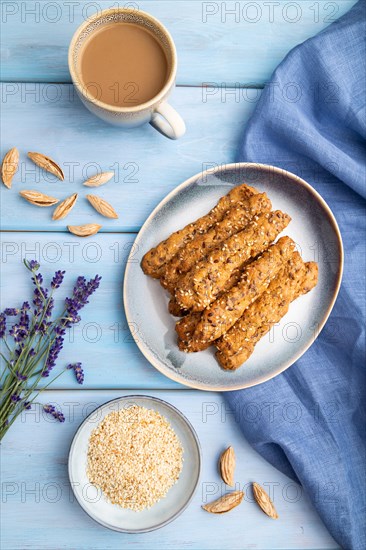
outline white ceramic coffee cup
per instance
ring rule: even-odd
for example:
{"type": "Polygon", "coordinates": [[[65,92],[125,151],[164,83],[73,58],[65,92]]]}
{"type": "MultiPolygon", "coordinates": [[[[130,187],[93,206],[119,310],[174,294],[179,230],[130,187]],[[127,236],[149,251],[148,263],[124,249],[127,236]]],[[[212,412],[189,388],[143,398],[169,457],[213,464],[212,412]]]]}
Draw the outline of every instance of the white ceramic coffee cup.
{"type": "Polygon", "coordinates": [[[112,124],[127,128],[133,128],[148,122],[161,133],[171,139],[177,139],[185,133],[185,123],[181,117],[167,101],[170,94],[174,87],[177,69],[177,57],[175,45],[169,32],[157,19],[146,13],[138,10],[119,8],[111,8],[98,13],[83,23],[76,31],[70,43],[68,59],[70,74],[78,94],[86,107],[93,113],[102,119],[112,124]],[[168,79],[158,94],[147,102],[130,107],[109,105],[92,96],[87,87],[83,84],[78,66],[78,57],[82,52],[85,41],[95,32],[105,25],[109,25],[115,22],[127,22],[142,26],[152,32],[165,52],[168,64],[168,79]]]}

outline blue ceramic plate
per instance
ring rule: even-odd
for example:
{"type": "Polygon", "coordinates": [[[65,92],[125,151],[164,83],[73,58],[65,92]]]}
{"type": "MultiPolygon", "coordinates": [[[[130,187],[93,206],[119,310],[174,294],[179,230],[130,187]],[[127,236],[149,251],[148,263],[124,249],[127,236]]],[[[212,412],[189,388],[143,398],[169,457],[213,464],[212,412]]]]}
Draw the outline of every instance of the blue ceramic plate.
{"type": "Polygon", "coordinates": [[[286,171],[271,166],[248,163],[223,165],[217,169],[195,175],[172,191],[155,209],[144,224],[137,237],[126,268],[124,287],[124,302],[127,318],[138,346],[150,363],[166,376],[184,385],[204,390],[227,391],[249,387],[271,379],[292,365],[313,343],[326,322],[335,302],[341,282],[343,267],[343,247],[338,225],[329,207],[318,193],[305,181],[286,171]],[[319,281],[315,289],[293,302],[287,315],[257,345],[253,354],[241,368],[232,372],[221,369],[215,359],[214,348],[189,355],[178,350],[174,328],[176,319],[169,314],[167,309],[169,297],[158,281],[148,277],[141,271],[140,262],[144,254],[173,232],[206,213],[213,207],[220,197],[228,192],[232,186],[244,182],[256,187],[259,191],[267,193],[275,209],[280,209],[291,215],[292,221],[283,233],[292,237],[296,243],[304,261],[316,261],[319,265],[319,281]]]}
{"type": "Polygon", "coordinates": [[[131,395],[110,401],[99,407],[85,419],[76,432],[70,448],[68,466],[70,483],[79,504],[90,517],[105,527],[121,532],[138,533],[151,531],[162,527],[177,518],[186,508],[193,497],[199,480],[201,465],[201,451],[197,435],[186,417],[176,408],[163,400],[143,395],[131,395]],[[122,508],[107,501],[102,492],[90,484],[87,475],[87,455],[90,435],[107,414],[113,411],[117,411],[135,405],[155,410],[167,419],[181,442],[183,449],[183,467],[178,480],[169,490],[166,496],[150,508],[139,512],[122,508]]]}

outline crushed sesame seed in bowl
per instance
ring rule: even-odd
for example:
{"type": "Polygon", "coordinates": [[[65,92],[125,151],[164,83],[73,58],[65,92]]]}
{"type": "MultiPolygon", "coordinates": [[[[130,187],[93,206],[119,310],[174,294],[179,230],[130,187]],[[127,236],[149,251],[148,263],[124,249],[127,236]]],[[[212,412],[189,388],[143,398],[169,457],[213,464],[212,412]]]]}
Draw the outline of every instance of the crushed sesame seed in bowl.
{"type": "Polygon", "coordinates": [[[109,413],[92,432],[89,440],[87,474],[90,482],[102,490],[106,498],[113,504],[136,511],[140,511],[149,508],[165,497],[171,487],[177,482],[183,466],[183,448],[174,430],[166,418],[156,411],[139,406],[133,406],[109,413]]]}

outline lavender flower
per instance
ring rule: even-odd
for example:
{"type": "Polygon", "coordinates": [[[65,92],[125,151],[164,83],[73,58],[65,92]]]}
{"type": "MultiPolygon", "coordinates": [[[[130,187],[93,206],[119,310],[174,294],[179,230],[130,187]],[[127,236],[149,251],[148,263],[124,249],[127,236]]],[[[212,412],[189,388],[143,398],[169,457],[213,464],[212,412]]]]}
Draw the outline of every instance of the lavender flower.
{"type": "Polygon", "coordinates": [[[76,379],[79,384],[83,384],[84,380],[84,373],[80,362],[72,364],[70,364],[65,368],[70,369],[68,370],[73,369],[76,377],[76,379]]]}
{"type": "Polygon", "coordinates": [[[99,288],[101,279],[101,276],[96,275],[95,278],[91,279],[90,280],[87,286],[88,291],[88,295],[90,296],[99,288]]]}
{"type": "Polygon", "coordinates": [[[54,406],[50,404],[47,404],[43,406],[43,410],[47,413],[51,415],[60,422],[64,422],[65,420],[65,418],[62,412],[63,411],[58,411],[54,406]]]}
{"type": "Polygon", "coordinates": [[[15,308],[7,308],[4,310],[4,314],[7,316],[17,316],[19,314],[19,310],[15,308]]]}
{"type": "Polygon", "coordinates": [[[32,260],[28,262],[25,259],[24,262],[27,268],[32,271],[36,271],[40,268],[40,264],[35,260],[32,260]]]}
{"type": "Polygon", "coordinates": [[[38,332],[41,334],[46,335],[48,330],[52,324],[52,322],[44,320],[42,322],[37,324],[37,328],[36,332],[38,332]]]}
{"type": "Polygon", "coordinates": [[[42,313],[45,302],[46,301],[48,297],[48,293],[47,289],[43,288],[38,288],[38,287],[34,289],[33,300],[33,304],[37,307],[34,311],[34,315],[38,316],[42,313]]]}
{"type": "Polygon", "coordinates": [[[21,399],[20,395],[16,393],[15,393],[11,395],[11,402],[15,404],[16,403],[20,401],[21,399]]]}
{"type": "Polygon", "coordinates": [[[47,317],[51,317],[54,306],[54,299],[52,298],[51,297],[48,303],[47,308],[45,310],[45,316],[47,317]]]}
{"type": "Polygon", "coordinates": [[[15,342],[18,343],[22,342],[28,336],[28,332],[27,328],[19,324],[15,324],[11,329],[10,332],[9,330],[11,336],[13,336],[15,342]]]}
{"type": "Polygon", "coordinates": [[[101,278],[101,277],[97,275],[87,283],[85,277],[78,277],[76,284],[73,290],[73,294],[71,298],[66,298],[65,303],[66,304],[67,316],[69,320],[69,323],[66,323],[66,326],[71,326],[71,323],[79,322],[80,318],[77,313],[88,303],[88,299],[95,291],[99,287],[101,278]]]}
{"type": "Polygon", "coordinates": [[[34,328],[35,333],[38,334],[45,335],[46,331],[46,326],[44,320],[43,322],[39,322],[35,323],[34,328]]]}
{"type": "Polygon", "coordinates": [[[56,289],[60,287],[63,281],[64,277],[65,271],[57,270],[59,271],[56,271],[54,276],[51,282],[51,287],[54,289],[56,289]]]}
{"type": "Polygon", "coordinates": [[[55,328],[55,334],[59,336],[64,336],[66,334],[66,330],[64,326],[61,324],[62,325],[57,325],[55,328]]]}
{"type": "Polygon", "coordinates": [[[33,303],[36,307],[33,313],[35,318],[41,318],[44,320],[41,322],[36,324],[36,331],[44,334],[46,331],[49,324],[44,318],[51,317],[54,306],[54,300],[51,296],[47,303],[48,294],[48,290],[43,288],[35,288],[33,298],[33,303]]]}
{"type": "Polygon", "coordinates": [[[36,273],[38,274],[34,274],[33,279],[32,277],[33,282],[36,286],[41,285],[43,282],[43,277],[41,273],[36,273]]]}
{"type": "Polygon", "coordinates": [[[60,352],[63,347],[63,343],[64,339],[60,336],[57,336],[54,341],[49,351],[44,367],[42,374],[42,377],[48,377],[51,371],[54,367],[57,359],[60,352]]]}
{"type": "Polygon", "coordinates": [[[27,331],[29,328],[29,317],[27,312],[30,310],[30,306],[28,302],[24,302],[20,311],[20,315],[19,324],[25,328],[27,331]]]}
{"type": "Polygon", "coordinates": [[[41,310],[43,305],[43,301],[41,293],[37,287],[34,291],[33,298],[33,303],[36,307],[36,309],[34,312],[35,314],[39,314],[40,310],[41,310]]]}
{"type": "Polygon", "coordinates": [[[4,338],[6,333],[6,318],[4,313],[1,313],[0,316],[0,338],[4,338]]]}
{"type": "Polygon", "coordinates": [[[24,302],[21,309],[13,308],[6,308],[2,314],[0,314],[0,338],[4,338],[6,331],[6,316],[17,316],[20,312],[20,319],[18,324],[14,324],[11,330],[10,329],[10,333],[14,338],[15,342],[19,343],[25,339],[28,335],[29,323],[29,317],[27,313],[30,307],[28,302],[24,302]]]}
{"type": "MultiPolygon", "coordinates": [[[[89,298],[99,286],[101,279],[98,275],[88,281],[83,277],[78,278],[70,298],[66,298],[64,310],[62,315],[52,320],[54,305],[53,291],[63,283],[65,272],[60,270],[55,272],[50,284],[50,290],[42,286],[45,282],[42,274],[38,272],[40,265],[36,260],[24,261],[25,265],[30,272],[33,285],[32,309],[29,303],[25,301],[20,308],[7,308],[0,315],[0,338],[4,338],[7,333],[9,324],[9,332],[15,342],[11,348],[8,343],[5,352],[8,356],[2,355],[5,366],[3,387],[0,391],[0,408],[4,413],[0,425],[0,441],[21,411],[30,409],[39,392],[37,388],[39,376],[48,377],[56,365],[59,354],[63,347],[64,340],[67,329],[80,320],[79,312],[88,302],[89,298]],[[10,324],[9,319],[18,316],[10,324]]],[[[72,369],[79,385],[84,383],[84,374],[81,363],[70,364],[67,368],[72,369]]],[[[65,419],[62,411],[56,410],[55,406],[48,404],[44,406],[44,411],[63,423],[65,419]]]]}
{"type": "Polygon", "coordinates": [[[36,307],[40,308],[43,306],[43,302],[44,298],[42,293],[39,288],[35,288],[37,289],[34,289],[33,298],[33,303],[36,307]]]}

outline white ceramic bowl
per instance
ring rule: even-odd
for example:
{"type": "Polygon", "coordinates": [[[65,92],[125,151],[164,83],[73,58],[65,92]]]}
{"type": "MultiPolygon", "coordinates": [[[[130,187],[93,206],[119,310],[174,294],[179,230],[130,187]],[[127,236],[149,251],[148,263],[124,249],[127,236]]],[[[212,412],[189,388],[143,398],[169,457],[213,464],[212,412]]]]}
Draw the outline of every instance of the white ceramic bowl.
{"type": "Polygon", "coordinates": [[[180,411],[170,404],[160,399],[141,395],[131,395],[110,401],[98,408],[84,420],[76,432],[70,448],[68,465],[69,477],[72,489],[79,504],[90,517],[105,527],[121,532],[136,533],[148,532],[162,527],[172,521],[182,513],[188,505],[194,495],[199,479],[201,467],[201,453],[199,441],[196,433],[191,424],[180,411]],[[178,437],[183,447],[183,467],[178,480],[170,489],[165,497],[149,509],[138,512],[122,508],[109,502],[97,488],[90,484],[86,473],[89,438],[92,431],[109,412],[120,410],[132,405],[136,405],[155,410],[168,420],[178,437]]]}

